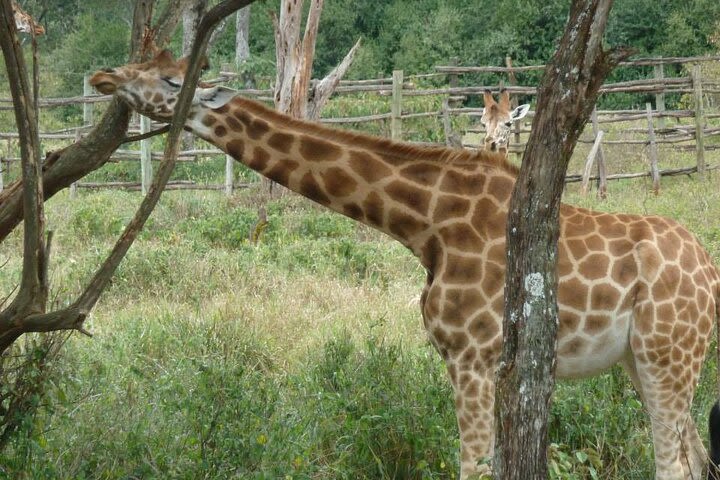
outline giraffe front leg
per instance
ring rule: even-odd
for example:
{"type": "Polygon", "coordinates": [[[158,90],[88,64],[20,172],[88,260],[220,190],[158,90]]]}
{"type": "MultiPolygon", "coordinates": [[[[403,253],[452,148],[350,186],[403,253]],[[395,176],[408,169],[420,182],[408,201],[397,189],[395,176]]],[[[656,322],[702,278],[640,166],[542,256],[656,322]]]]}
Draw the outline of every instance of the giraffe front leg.
{"type": "Polygon", "coordinates": [[[490,463],[493,454],[494,442],[494,378],[486,372],[477,372],[472,369],[459,367],[456,381],[452,381],[455,394],[455,403],[461,443],[461,479],[476,478],[491,474],[490,463]]]}
{"type": "Polygon", "coordinates": [[[461,443],[461,479],[476,479],[490,473],[489,462],[482,461],[492,457],[494,442],[494,374],[502,343],[501,324],[480,293],[472,288],[445,288],[429,282],[422,299],[425,325],[430,339],[445,362],[455,396],[456,413],[461,443]]]}
{"type": "MultiPolygon", "coordinates": [[[[460,458],[461,462],[460,480],[471,478],[476,479],[491,474],[490,463],[494,447],[494,368],[486,368],[485,362],[479,360],[483,356],[483,350],[475,346],[469,346],[458,355],[448,355],[447,349],[439,348],[445,359],[455,398],[456,416],[458,424],[461,444],[460,458]]],[[[495,355],[490,354],[494,359],[495,355]]]]}

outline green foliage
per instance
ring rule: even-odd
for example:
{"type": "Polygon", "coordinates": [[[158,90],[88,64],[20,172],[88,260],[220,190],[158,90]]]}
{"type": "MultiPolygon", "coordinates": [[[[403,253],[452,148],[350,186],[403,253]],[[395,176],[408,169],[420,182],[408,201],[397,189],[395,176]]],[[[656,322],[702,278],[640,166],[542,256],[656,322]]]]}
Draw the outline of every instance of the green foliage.
{"type": "Polygon", "coordinates": [[[78,208],[74,209],[70,218],[69,224],[75,234],[85,239],[97,237],[113,238],[120,234],[133,215],[136,207],[137,195],[127,192],[121,192],[101,191],[90,195],[89,201],[80,202],[78,208]]]}

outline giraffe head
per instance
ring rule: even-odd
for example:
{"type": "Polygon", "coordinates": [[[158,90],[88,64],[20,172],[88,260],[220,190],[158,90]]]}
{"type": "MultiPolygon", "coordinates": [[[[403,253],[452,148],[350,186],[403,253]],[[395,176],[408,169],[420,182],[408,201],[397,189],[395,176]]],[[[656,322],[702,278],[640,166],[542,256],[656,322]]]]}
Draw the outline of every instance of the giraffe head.
{"type": "MultiPolygon", "coordinates": [[[[106,68],[95,73],[90,80],[90,84],[103,94],[116,94],[138,112],[156,120],[168,122],[171,120],[188,65],[186,57],[176,61],[168,50],[163,50],[147,63],[131,64],[115,68],[106,68]]],[[[193,108],[200,106],[211,108],[218,108],[234,97],[235,92],[226,88],[213,86],[209,87],[201,83],[197,89],[193,101],[193,108]]],[[[207,60],[203,59],[203,69],[207,69],[207,60]]]]}
{"type": "Polygon", "coordinates": [[[507,156],[509,137],[513,123],[525,117],[529,110],[530,105],[526,104],[519,106],[511,111],[509,94],[506,89],[501,89],[500,93],[499,102],[495,101],[490,90],[485,90],[484,95],[484,110],[481,118],[481,122],[485,128],[486,134],[484,141],[486,150],[504,152],[507,156]]]}

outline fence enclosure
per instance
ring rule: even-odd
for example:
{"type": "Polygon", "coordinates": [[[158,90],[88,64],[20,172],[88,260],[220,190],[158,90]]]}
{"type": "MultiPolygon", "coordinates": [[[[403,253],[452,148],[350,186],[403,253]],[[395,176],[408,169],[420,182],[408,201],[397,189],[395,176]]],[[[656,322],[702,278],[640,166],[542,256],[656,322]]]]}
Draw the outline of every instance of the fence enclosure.
{"type": "MultiPolygon", "coordinates": [[[[591,180],[598,180],[598,195],[604,197],[608,180],[651,176],[655,192],[659,190],[660,176],[697,173],[702,179],[708,170],[717,169],[719,165],[706,165],[706,152],[720,149],[720,144],[706,145],[706,139],[720,135],[720,127],[708,127],[708,120],[720,118],[718,113],[707,113],[704,108],[720,91],[720,80],[702,79],[700,64],[704,62],[720,62],[720,56],[705,57],[643,59],[620,63],[620,67],[636,68],[653,67],[652,78],[606,84],[601,87],[601,94],[625,93],[651,95],[655,101],[655,109],[650,102],[635,110],[595,110],[581,141],[589,147],[581,173],[567,174],[566,182],[582,182],[582,192],[588,192],[591,180]],[[649,169],[643,172],[607,173],[607,155],[602,148],[614,145],[639,145],[648,147],[649,169]],[[695,152],[695,164],[689,167],[660,169],[657,150],[660,145],[695,152]],[[645,121],[644,127],[629,127],[623,130],[633,138],[609,139],[602,127],[611,123],[645,121]],[[666,94],[682,94],[692,99],[692,109],[666,110],[666,94]],[[667,65],[689,65],[689,75],[684,77],[667,77],[664,70],[667,65]],[[680,119],[693,119],[693,125],[679,124],[680,119]],[[592,173],[597,164],[597,175],[592,173]]],[[[468,99],[482,94],[485,89],[497,90],[499,85],[458,86],[463,75],[490,74],[503,76],[508,79],[504,85],[516,105],[519,95],[525,100],[538,94],[535,85],[522,85],[518,80],[525,73],[543,71],[544,66],[512,66],[512,60],[507,58],[505,67],[481,67],[439,66],[430,74],[405,76],[402,71],[394,71],[392,77],[367,80],[342,81],[334,95],[351,95],[361,93],[390,97],[390,111],[373,115],[325,117],[320,120],[325,124],[359,126],[364,123],[389,122],[389,137],[398,140],[403,140],[404,124],[414,119],[435,118],[443,132],[446,145],[473,148],[482,147],[482,142],[463,141],[463,133],[478,134],[480,129],[471,127],[465,132],[453,131],[452,120],[462,116],[479,117],[483,108],[466,105],[468,99]],[[407,112],[403,110],[403,99],[421,96],[436,96],[441,98],[441,106],[436,110],[407,112]],[[442,80],[447,86],[439,88],[417,88],[415,83],[427,79],[442,80]]],[[[85,77],[83,84],[83,96],[67,98],[40,99],[40,108],[51,108],[69,105],[83,105],[83,125],[41,135],[42,140],[73,141],[93,126],[94,104],[108,101],[110,96],[95,95],[85,77]]],[[[163,154],[151,152],[151,139],[141,140],[139,150],[117,150],[110,161],[140,161],[141,182],[78,182],[70,189],[73,193],[78,188],[122,188],[146,192],[152,178],[152,160],[159,160],[163,154]]],[[[221,190],[230,196],[234,189],[248,186],[235,181],[234,159],[225,156],[225,181],[220,184],[199,184],[189,181],[171,181],[167,189],[190,189],[221,190]]],[[[19,160],[12,145],[18,137],[17,132],[0,133],[0,192],[13,163],[19,160]]],[[[524,149],[523,139],[529,131],[532,110],[521,125],[516,125],[509,151],[519,157],[524,149]]],[[[213,147],[181,151],[178,162],[191,162],[203,158],[226,155],[213,147]]],[[[239,94],[250,96],[272,103],[272,90],[242,89],[239,94]]],[[[149,119],[140,116],[131,127],[130,134],[149,132],[153,127],[149,119]]],[[[214,83],[226,82],[238,76],[233,71],[222,71],[214,83]]],[[[0,98],[0,110],[12,110],[11,100],[0,98]]]]}

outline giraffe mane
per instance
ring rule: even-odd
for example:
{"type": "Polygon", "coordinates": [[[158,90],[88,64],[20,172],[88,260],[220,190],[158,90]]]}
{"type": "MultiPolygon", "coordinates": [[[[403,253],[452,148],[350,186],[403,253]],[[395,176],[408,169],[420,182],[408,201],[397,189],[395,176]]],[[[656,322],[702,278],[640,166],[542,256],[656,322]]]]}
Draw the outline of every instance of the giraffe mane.
{"type": "Polygon", "coordinates": [[[281,127],[285,126],[290,130],[302,132],[328,140],[336,140],[340,142],[353,145],[393,157],[453,164],[481,164],[488,167],[501,169],[515,176],[519,173],[519,168],[508,161],[504,155],[483,150],[474,151],[466,149],[452,148],[440,146],[424,146],[377,137],[366,134],[327,127],[318,123],[305,120],[295,119],[279,112],[257,101],[238,96],[233,99],[232,103],[236,104],[242,109],[271,121],[276,125],[281,127]]]}

